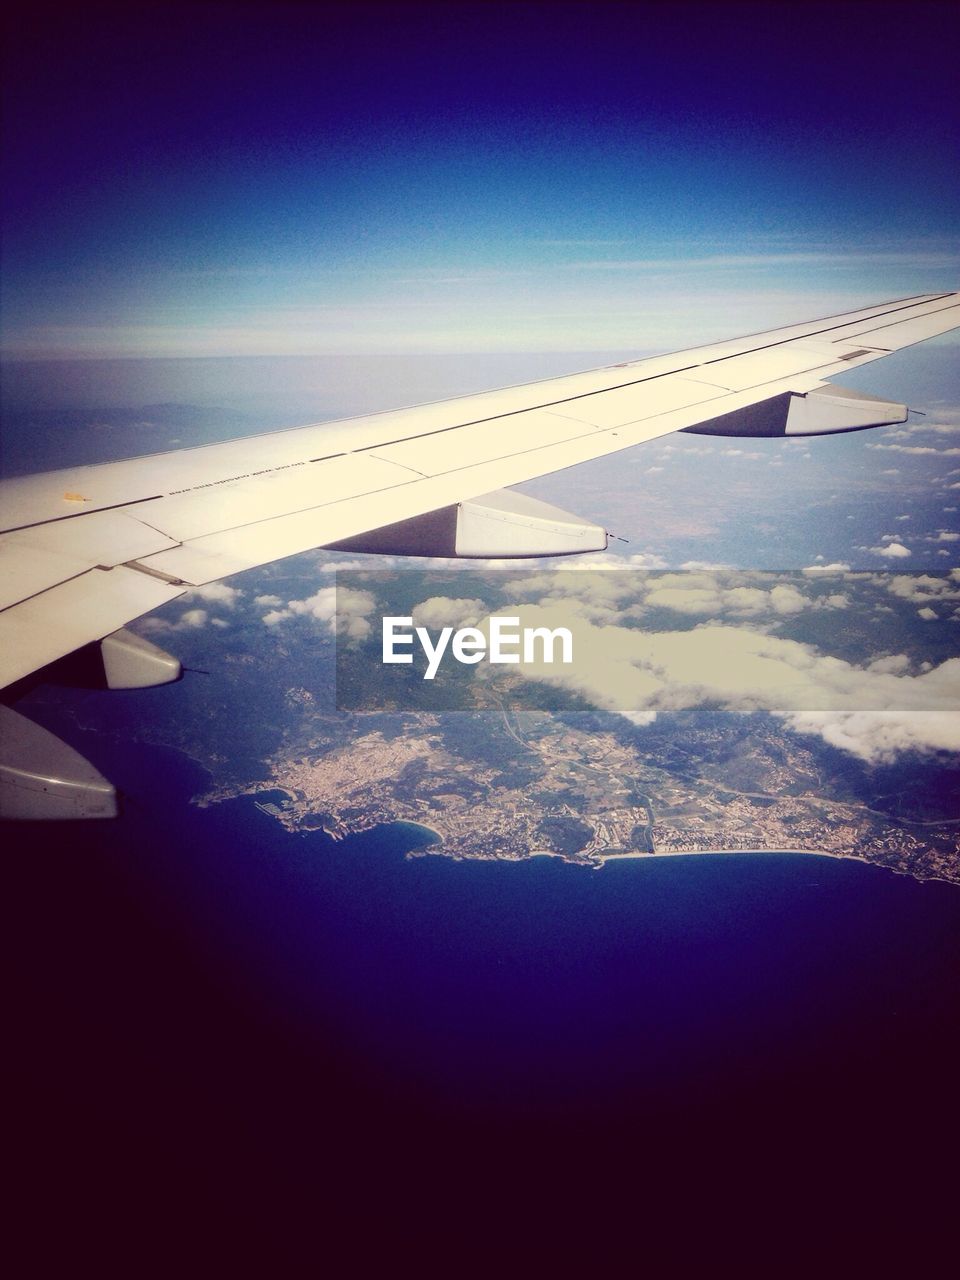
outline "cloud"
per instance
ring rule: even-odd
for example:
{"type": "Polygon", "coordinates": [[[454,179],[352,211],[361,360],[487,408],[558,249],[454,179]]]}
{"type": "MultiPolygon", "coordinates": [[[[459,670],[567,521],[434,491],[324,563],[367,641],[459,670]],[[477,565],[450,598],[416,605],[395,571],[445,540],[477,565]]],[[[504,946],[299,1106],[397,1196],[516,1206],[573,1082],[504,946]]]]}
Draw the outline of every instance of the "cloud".
{"type": "Polygon", "coordinates": [[[887,558],[904,558],[909,557],[912,553],[908,548],[898,541],[893,541],[884,545],[867,548],[871,553],[887,558]]]}
{"type": "Polygon", "coordinates": [[[255,597],[253,603],[258,607],[278,606],[282,603],[281,598],[275,595],[266,594],[268,595],[259,595],[255,597]]]}
{"type": "Polygon", "coordinates": [[[745,584],[737,584],[735,575],[725,581],[714,574],[687,573],[683,574],[666,574],[652,580],[643,602],[647,608],[667,608],[683,614],[716,617],[728,614],[738,617],[784,617],[812,608],[818,609],[844,607],[847,602],[845,597],[836,595],[824,599],[805,595],[795,584],[779,582],[770,588],[752,585],[756,578],[749,574],[745,584]]]}
{"type": "Polygon", "coordinates": [[[139,624],[139,629],[146,632],[166,632],[198,629],[208,624],[208,613],[205,609],[196,608],[185,611],[174,622],[161,617],[148,617],[141,620],[139,624]]]}
{"type": "Polygon", "coordinates": [[[324,625],[330,632],[356,640],[365,639],[371,632],[372,628],[367,616],[376,608],[376,601],[371,592],[343,586],[330,586],[321,588],[311,596],[303,599],[288,601],[286,608],[271,610],[261,618],[265,625],[274,627],[294,617],[309,618],[324,625]]]}
{"type": "MultiPolygon", "coordinates": [[[[683,633],[674,631],[650,633],[624,627],[596,625],[584,619],[575,631],[576,659],[572,665],[521,664],[517,669],[525,676],[573,690],[601,708],[623,715],[638,725],[650,724],[660,714],[709,705],[740,714],[764,711],[777,716],[794,729],[815,734],[870,763],[893,760],[902,750],[960,750],[960,718],[957,714],[960,659],[951,659],[916,676],[905,674],[903,655],[878,659],[863,667],[819,651],[816,647],[746,627],[710,621],[683,633]]],[[[523,626],[570,626],[569,611],[552,603],[514,606],[523,626]]]]}
{"type": "Polygon", "coordinates": [[[680,569],[687,571],[711,571],[728,570],[732,567],[724,563],[695,560],[690,560],[680,564],[680,569]]]}
{"type": "Polygon", "coordinates": [[[901,599],[913,602],[928,603],[932,601],[960,599],[960,571],[954,569],[945,577],[926,574],[915,575],[900,574],[879,580],[889,593],[901,599]]]}
{"type": "Polygon", "coordinates": [[[193,588],[184,596],[184,600],[191,600],[196,599],[211,603],[218,604],[230,609],[234,608],[237,602],[244,594],[240,589],[229,586],[221,582],[213,582],[202,586],[193,588]]]}
{"type": "Polygon", "coordinates": [[[924,620],[930,621],[937,620],[939,616],[935,610],[928,606],[924,606],[917,611],[919,617],[924,620]]]}
{"type": "Polygon", "coordinates": [[[333,586],[319,588],[317,592],[307,598],[289,601],[287,607],[288,612],[296,616],[305,616],[324,623],[332,624],[336,616],[337,596],[337,588],[333,586]]]}
{"type": "MultiPolygon", "coordinates": [[[[823,564],[815,564],[807,566],[803,569],[803,573],[832,572],[842,572],[849,571],[851,567],[849,563],[843,562],[832,562],[823,564]]],[[[817,559],[822,559],[822,557],[817,557],[817,559]]]]}
{"type": "Polygon", "coordinates": [[[960,433],[960,422],[924,423],[914,423],[900,427],[892,428],[883,431],[883,439],[889,439],[893,438],[900,439],[923,434],[933,434],[950,435],[960,433]]]}
{"type": "MultiPolygon", "coordinates": [[[[796,587],[788,584],[779,584],[769,592],[770,601],[777,614],[786,615],[800,612],[811,604],[810,600],[799,592],[796,587]]],[[[830,597],[832,601],[844,597],[830,597]]]]}
{"type": "Polygon", "coordinates": [[[911,664],[907,655],[903,654],[883,656],[872,661],[867,668],[869,672],[901,674],[909,670],[911,664]]]}
{"type": "Polygon", "coordinates": [[[881,451],[891,451],[903,454],[916,455],[960,456],[960,447],[941,449],[928,446],[912,446],[896,444],[869,443],[866,448],[881,451]]]}
{"type": "MultiPolygon", "coordinates": [[[[224,628],[230,624],[226,620],[218,617],[210,618],[208,609],[197,607],[185,610],[174,622],[162,617],[149,617],[141,620],[140,629],[146,632],[165,632],[195,630],[208,625],[224,628]]],[[[244,594],[240,589],[231,587],[219,582],[215,582],[199,587],[193,588],[182,597],[183,604],[196,600],[232,609],[244,594]]]]}
{"type": "MultiPolygon", "coordinates": [[[[830,610],[844,608],[850,603],[847,596],[836,592],[825,596],[817,590],[805,593],[802,581],[784,581],[776,575],[734,570],[729,566],[690,561],[678,571],[638,574],[624,571],[624,559],[619,560],[619,573],[561,572],[550,570],[522,574],[505,582],[506,589],[522,598],[538,597],[542,603],[564,604],[568,609],[595,622],[619,622],[627,618],[637,618],[653,609],[673,611],[689,617],[724,617],[760,619],[775,627],[782,619],[807,610],[830,610]]],[[[849,564],[813,565],[810,571],[848,571],[849,564]]]]}
{"type": "Polygon", "coordinates": [[[507,590],[522,598],[536,596],[561,606],[570,614],[600,623],[620,621],[630,607],[643,608],[636,602],[642,598],[651,581],[656,582],[659,578],[650,579],[630,572],[546,571],[539,573],[528,573],[504,583],[507,590]]]}
{"type": "Polygon", "coordinates": [[[468,626],[476,626],[479,621],[487,617],[490,608],[482,601],[475,598],[451,598],[438,596],[429,598],[414,606],[411,613],[415,625],[435,629],[440,629],[446,626],[457,628],[468,626]]]}
{"type": "Polygon", "coordinates": [[[960,718],[955,711],[934,711],[908,712],[865,712],[843,713],[803,712],[790,717],[789,726],[800,732],[815,733],[830,744],[872,763],[891,763],[904,752],[960,751],[960,718]]]}

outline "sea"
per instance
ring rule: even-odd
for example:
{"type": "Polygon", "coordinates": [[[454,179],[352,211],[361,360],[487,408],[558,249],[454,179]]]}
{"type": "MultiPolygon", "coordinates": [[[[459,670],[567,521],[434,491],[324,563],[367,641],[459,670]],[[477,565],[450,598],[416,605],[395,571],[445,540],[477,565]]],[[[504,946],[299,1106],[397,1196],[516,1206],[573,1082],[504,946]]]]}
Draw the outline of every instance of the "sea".
{"type": "MultiPolygon", "coordinates": [[[[202,808],[190,802],[207,784],[205,772],[177,751],[80,735],[72,740],[129,795],[118,823],[14,826],[7,847],[11,938],[19,995],[13,1040],[32,1134],[70,1135],[69,1150],[108,1153],[110,1166],[197,1180],[200,1195],[232,1199],[270,1169],[270,1189],[329,1196],[358,1180],[404,1206],[427,1192],[406,1167],[422,1158],[476,1195],[477,1180],[529,1193],[562,1168],[609,1165],[616,1152],[636,1151],[633,1177],[663,1182],[715,1164],[718,1152],[763,1144],[766,1160],[812,1158],[922,1160],[955,1123],[960,995],[960,887],[908,878],[852,860],[770,853],[636,859],[591,870],[545,856],[518,862],[471,861],[421,853],[431,833],[410,824],[389,825],[336,842],[320,831],[291,834],[247,796],[202,808]]],[[[444,1197],[454,1185],[442,1176],[429,1195],[444,1197]]]]}

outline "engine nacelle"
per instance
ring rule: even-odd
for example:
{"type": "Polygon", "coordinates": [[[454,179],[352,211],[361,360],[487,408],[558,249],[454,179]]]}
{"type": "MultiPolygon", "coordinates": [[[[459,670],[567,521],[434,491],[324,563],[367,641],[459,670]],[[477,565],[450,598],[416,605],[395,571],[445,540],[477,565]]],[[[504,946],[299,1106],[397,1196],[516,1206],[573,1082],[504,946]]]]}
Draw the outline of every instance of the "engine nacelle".
{"type": "Polygon", "coordinates": [[[357,552],[426,557],[472,558],[520,558],[579,554],[607,549],[608,533],[602,527],[543,502],[509,490],[501,490],[330,544],[327,549],[357,552]]]}
{"type": "Polygon", "coordinates": [[[115,788],[80,754],[47,730],[5,706],[0,706],[0,818],[17,820],[76,820],[116,817],[117,803],[115,788]]]}

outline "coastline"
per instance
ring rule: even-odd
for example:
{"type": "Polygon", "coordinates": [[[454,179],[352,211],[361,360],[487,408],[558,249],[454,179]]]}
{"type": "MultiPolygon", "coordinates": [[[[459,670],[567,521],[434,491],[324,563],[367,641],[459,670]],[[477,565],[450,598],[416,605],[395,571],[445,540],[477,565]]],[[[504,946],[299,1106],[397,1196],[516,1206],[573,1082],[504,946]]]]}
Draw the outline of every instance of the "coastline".
{"type": "MultiPolygon", "coordinates": [[[[517,861],[545,857],[557,858],[570,864],[598,871],[613,863],[640,860],[658,860],[670,858],[747,855],[752,857],[775,856],[786,854],[825,858],[835,861],[855,861],[865,866],[874,866],[922,883],[942,883],[959,887],[957,881],[941,876],[919,877],[909,871],[882,863],[855,853],[840,853],[791,847],[772,849],[733,849],[711,848],[684,850],[666,850],[661,852],[635,851],[592,855],[588,861],[548,849],[531,849],[525,858],[511,859],[517,861]]],[[[441,848],[432,847],[428,849],[414,851],[417,855],[452,856],[461,861],[471,860],[457,855],[445,854],[441,848]]],[[[496,861],[497,859],[478,858],[482,861],[496,861]]]]}
{"type": "Polygon", "coordinates": [[[888,865],[855,853],[835,853],[826,851],[794,848],[780,848],[776,849],[718,849],[668,850],[661,852],[646,852],[638,851],[619,854],[598,855],[596,870],[600,870],[608,864],[620,861],[643,859],[657,859],[679,857],[728,856],[739,854],[754,856],[789,854],[797,854],[809,857],[819,857],[840,861],[855,861],[863,865],[879,867],[896,875],[901,875],[921,883],[942,883],[960,887],[957,881],[941,876],[918,876],[910,871],[888,865]]]}
{"type": "MultiPolygon", "coordinates": [[[[379,819],[342,826],[324,823],[319,829],[335,841],[369,832],[383,826],[403,825],[425,833],[424,841],[407,850],[406,857],[441,856],[457,861],[524,861],[535,858],[552,857],[578,866],[599,870],[614,862],[684,857],[787,854],[855,861],[865,865],[877,866],[922,883],[931,882],[959,885],[958,879],[941,875],[917,875],[915,871],[852,852],[838,852],[789,846],[773,848],[722,848],[668,849],[660,851],[589,852],[572,855],[545,848],[531,849],[521,855],[505,859],[487,854],[465,854],[449,850],[447,843],[449,836],[435,827],[411,817],[399,817],[383,821],[384,815],[376,815],[379,819]]],[[[296,800],[296,794],[282,783],[274,782],[268,789],[261,784],[241,792],[209,793],[192,800],[201,807],[227,799],[248,795],[261,811],[278,820],[291,833],[305,834],[296,815],[279,811],[256,800],[256,795],[265,790],[273,790],[296,800]]]]}
{"type": "Polygon", "coordinates": [[[641,851],[607,854],[598,854],[596,860],[602,865],[620,861],[642,859],[656,859],[693,856],[729,856],[735,854],[745,854],[755,856],[761,856],[767,854],[801,854],[805,856],[822,857],[838,860],[855,860],[867,865],[882,865],[865,858],[861,855],[795,848],[759,849],[736,849],[705,848],[687,850],[641,851]]]}

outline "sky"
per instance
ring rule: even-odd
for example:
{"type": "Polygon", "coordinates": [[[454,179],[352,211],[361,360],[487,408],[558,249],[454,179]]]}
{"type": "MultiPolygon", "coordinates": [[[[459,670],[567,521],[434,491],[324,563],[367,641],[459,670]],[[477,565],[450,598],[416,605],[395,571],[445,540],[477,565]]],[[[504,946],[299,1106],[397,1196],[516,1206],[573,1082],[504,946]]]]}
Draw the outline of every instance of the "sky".
{"type": "Polygon", "coordinates": [[[905,295],[954,288],[960,283],[960,105],[951,93],[960,21],[951,4],[550,4],[495,5],[221,5],[40,8],[8,25],[4,74],[2,355],[11,359],[617,350],[666,350],[905,295]]]}

